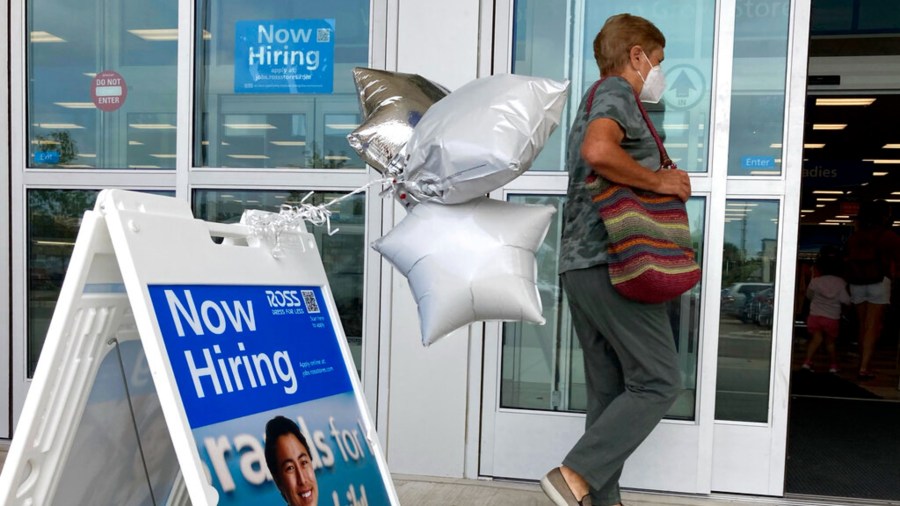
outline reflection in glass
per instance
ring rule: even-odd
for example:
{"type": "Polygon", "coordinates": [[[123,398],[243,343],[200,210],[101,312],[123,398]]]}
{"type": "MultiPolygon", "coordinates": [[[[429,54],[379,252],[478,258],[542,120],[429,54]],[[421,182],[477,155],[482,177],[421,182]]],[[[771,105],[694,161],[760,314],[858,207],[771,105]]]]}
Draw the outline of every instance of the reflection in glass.
{"type": "Polygon", "coordinates": [[[194,133],[195,151],[194,165],[200,167],[271,168],[365,168],[364,164],[349,146],[345,136],[360,123],[358,98],[351,71],[353,67],[368,66],[370,1],[362,0],[337,0],[326,2],[285,3],[279,0],[264,0],[251,3],[227,0],[220,2],[197,2],[196,54],[195,71],[197,77],[194,133]],[[247,52],[248,37],[236,37],[237,31],[246,30],[246,21],[257,21],[266,27],[267,20],[298,28],[325,19],[334,21],[334,64],[313,70],[313,78],[332,79],[332,93],[305,93],[303,87],[274,88],[271,92],[235,92],[238,80],[254,78],[254,71],[246,60],[236,61],[235,51],[247,52]]]}
{"type": "MultiPolygon", "coordinates": [[[[99,190],[27,190],[27,233],[27,278],[26,282],[27,304],[27,376],[32,376],[40,354],[68,266],[84,212],[93,208],[99,190]]],[[[173,192],[147,192],[171,196],[173,192]]]]}
{"type": "Polygon", "coordinates": [[[92,209],[98,192],[93,190],[28,190],[27,195],[27,288],[27,376],[32,376],[55,308],[84,212],[92,209]]]}
{"type": "MultiPolygon", "coordinates": [[[[360,371],[363,331],[363,302],[365,239],[364,235],[365,213],[365,194],[360,193],[347,198],[330,208],[332,229],[340,229],[333,235],[329,235],[325,227],[308,225],[308,231],[314,235],[342,323],[358,373],[360,371]]],[[[223,223],[238,223],[245,209],[256,209],[277,213],[281,205],[297,205],[307,195],[307,191],[276,190],[268,191],[208,190],[195,190],[193,201],[194,216],[202,220],[223,223]]],[[[315,192],[305,202],[309,204],[318,205],[332,201],[347,194],[335,192],[315,192]]]]}
{"type": "Polygon", "coordinates": [[[734,176],[779,175],[782,167],[782,144],[784,125],[787,49],[790,9],[790,1],[769,4],[746,2],[738,4],[736,8],[730,132],[728,174],[734,176]]]}
{"type": "MultiPolygon", "coordinates": [[[[511,196],[510,202],[552,206],[557,209],[556,220],[552,222],[544,243],[537,252],[538,288],[547,324],[541,326],[519,322],[503,324],[503,339],[501,367],[500,406],[505,408],[581,412],[586,411],[586,389],[582,350],[573,328],[565,294],[559,284],[557,263],[563,196],[511,196]]],[[[693,419],[695,411],[696,377],[699,342],[701,285],[667,304],[678,351],[684,389],[668,414],[668,418],[693,419]]],[[[692,197],[687,205],[693,240],[698,256],[698,262],[702,262],[705,214],[705,199],[692,197]]]]}
{"type": "Polygon", "coordinates": [[[569,105],[559,127],[549,138],[545,147],[534,163],[533,170],[564,171],[564,142],[573,119],[572,113],[591,84],[599,77],[597,64],[593,56],[593,39],[607,18],[615,14],[626,12],[647,18],[659,27],[666,37],[665,61],[662,66],[668,86],[662,101],[657,105],[646,104],[649,113],[672,158],[682,169],[692,172],[708,172],[708,141],[710,129],[711,82],[716,2],[712,0],[686,0],[678,2],[635,2],[631,0],[612,0],[601,2],[587,2],[576,0],[516,0],[515,9],[512,72],[519,74],[571,80],[569,105]]]}
{"type": "Polygon", "coordinates": [[[772,326],[774,309],[779,205],[777,201],[755,200],[726,200],[725,241],[723,253],[722,282],[716,405],[716,420],[766,422],[768,418],[769,385],[773,331],[772,326]]]}
{"type": "Polygon", "coordinates": [[[94,168],[103,169],[148,168],[174,169],[175,159],[150,156],[174,152],[174,121],[168,121],[173,130],[142,138],[134,138],[132,125],[136,115],[174,115],[176,110],[177,0],[164,0],[148,3],[111,0],[102,4],[65,2],[58,0],[28,0],[26,7],[26,22],[29,38],[26,48],[29,166],[37,168],[94,168]],[[96,81],[98,74],[120,76],[123,82],[109,83],[96,81]],[[121,100],[116,108],[99,101],[121,100]]]}

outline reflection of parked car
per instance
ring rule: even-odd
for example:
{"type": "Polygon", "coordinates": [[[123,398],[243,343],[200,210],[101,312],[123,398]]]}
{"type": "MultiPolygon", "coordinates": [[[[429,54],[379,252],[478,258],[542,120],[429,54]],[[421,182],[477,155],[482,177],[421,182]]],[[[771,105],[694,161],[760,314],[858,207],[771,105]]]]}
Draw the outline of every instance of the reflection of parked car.
{"type": "Polygon", "coordinates": [[[721,313],[731,315],[742,319],[742,311],[746,303],[751,300],[754,294],[762,290],[773,287],[773,283],[766,283],[752,282],[746,283],[742,282],[740,283],[734,283],[722,291],[721,304],[721,313]]]}
{"type": "Polygon", "coordinates": [[[753,322],[762,325],[771,325],[771,320],[773,312],[774,292],[774,288],[772,287],[758,291],[747,298],[741,312],[740,318],[742,322],[746,323],[753,322]],[[768,318],[768,323],[764,322],[763,317],[768,318]]]}

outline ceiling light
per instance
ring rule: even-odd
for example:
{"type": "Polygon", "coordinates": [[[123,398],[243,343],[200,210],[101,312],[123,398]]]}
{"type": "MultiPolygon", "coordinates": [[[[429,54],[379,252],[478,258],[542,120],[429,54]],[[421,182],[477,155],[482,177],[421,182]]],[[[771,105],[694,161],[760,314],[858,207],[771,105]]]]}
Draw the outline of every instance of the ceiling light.
{"type": "Polygon", "coordinates": [[[128,165],[128,168],[133,169],[157,169],[161,168],[160,166],[156,165],[128,165]]]}
{"type": "Polygon", "coordinates": [[[152,129],[156,130],[163,129],[176,129],[175,125],[168,124],[154,123],[137,123],[135,124],[129,124],[130,127],[137,129],[152,129]]]}
{"type": "Polygon", "coordinates": [[[883,147],[883,149],[900,149],[900,143],[888,143],[890,144],[885,144],[883,147]]]}
{"type": "Polygon", "coordinates": [[[842,130],[846,128],[847,124],[813,124],[813,130],[842,130]]]}
{"type": "Polygon", "coordinates": [[[843,191],[837,190],[815,190],[814,189],[813,194],[830,194],[843,195],[843,191]]]}
{"type": "Polygon", "coordinates": [[[350,160],[350,158],[346,156],[340,155],[328,155],[324,157],[325,160],[334,161],[346,161],[350,160]]]}
{"type": "Polygon", "coordinates": [[[832,202],[838,200],[835,198],[828,198],[820,197],[815,199],[818,201],[827,202],[832,202]]]}
{"type": "Polygon", "coordinates": [[[828,222],[819,222],[819,225],[826,225],[835,226],[839,226],[841,225],[840,223],[828,222]]]}
{"type": "Polygon", "coordinates": [[[91,102],[54,102],[55,105],[66,108],[73,109],[93,109],[97,107],[91,102]]]}
{"type": "Polygon", "coordinates": [[[271,141],[270,143],[277,146],[292,147],[300,147],[306,145],[306,141],[271,141]]]}
{"type": "Polygon", "coordinates": [[[820,143],[806,143],[808,144],[804,144],[804,148],[807,149],[819,149],[824,147],[825,145],[824,143],[818,144],[820,143]]]}
{"type": "Polygon", "coordinates": [[[65,42],[65,40],[57,36],[45,31],[31,31],[30,34],[30,41],[33,43],[52,43],[65,42]]]}
{"type": "Polygon", "coordinates": [[[223,126],[230,128],[237,129],[245,129],[249,130],[260,129],[274,129],[278,128],[273,125],[265,123],[228,123],[223,126]]]}
{"type": "Polygon", "coordinates": [[[663,124],[663,129],[668,131],[669,130],[687,130],[689,126],[690,125],[684,124],[663,124]]]}
{"type": "Polygon", "coordinates": [[[35,245],[58,246],[74,246],[74,241],[63,241],[41,240],[35,240],[34,243],[35,245]]]}
{"type": "Polygon", "coordinates": [[[144,145],[144,143],[137,141],[133,140],[129,140],[128,144],[137,146],[138,145],[144,145]]]}
{"type": "Polygon", "coordinates": [[[900,203],[900,199],[884,199],[885,202],[894,203],[900,203]]]}
{"type": "Polygon", "coordinates": [[[885,176],[889,174],[888,172],[873,172],[872,175],[875,176],[885,176]]]}
{"type": "Polygon", "coordinates": [[[780,149],[782,148],[782,144],[780,143],[774,143],[769,146],[769,147],[775,149],[780,149]]]}
{"type": "Polygon", "coordinates": [[[825,204],[816,204],[816,208],[821,208],[825,207],[825,204]]]}
{"type": "Polygon", "coordinates": [[[172,159],[176,158],[176,154],[151,154],[149,155],[156,158],[165,159],[172,159]]]}
{"type": "Polygon", "coordinates": [[[171,28],[167,29],[139,29],[127,30],[132,34],[145,40],[152,41],[174,41],[178,39],[178,32],[177,28],[171,28]]]}
{"type": "Polygon", "coordinates": [[[327,128],[342,130],[353,130],[359,127],[359,124],[345,123],[331,123],[326,125],[327,128]]]}
{"type": "Polygon", "coordinates": [[[33,125],[41,128],[52,129],[83,129],[83,126],[71,123],[36,123],[33,125]]]}
{"type": "Polygon", "coordinates": [[[877,99],[873,98],[823,98],[821,97],[816,99],[816,106],[867,106],[873,103],[877,99]]]}
{"type": "Polygon", "coordinates": [[[269,157],[265,155],[243,154],[229,154],[228,157],[236,159],[269,159],[269,157]]]}
{"type": "Polygon", "coordinates": [[[876,164],[900,164],[900,159],[863,159],[864,162],[870,162],[876,164]]]}
{"type": "Polygon", "coordinates": [[[811,213],[815,211],[811,209],[801,209],[800,213],[811,213]]]}

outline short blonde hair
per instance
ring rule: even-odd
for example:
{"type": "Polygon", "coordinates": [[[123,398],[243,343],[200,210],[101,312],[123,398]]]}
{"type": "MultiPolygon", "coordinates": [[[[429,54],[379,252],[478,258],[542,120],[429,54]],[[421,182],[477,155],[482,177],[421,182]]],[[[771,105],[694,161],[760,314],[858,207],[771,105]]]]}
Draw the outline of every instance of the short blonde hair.
{"type": "Polygon", "coordinates": [[[641,17],[623,13],[609,17],[595,38],[593,46],[595,59],[602,75],[607,75],[621,70],[628,62],[630,49],[636,45],[641,46],[647,54],[659,48],[664,48],[666,43],[664,35],[653,23],[641,17]]]}

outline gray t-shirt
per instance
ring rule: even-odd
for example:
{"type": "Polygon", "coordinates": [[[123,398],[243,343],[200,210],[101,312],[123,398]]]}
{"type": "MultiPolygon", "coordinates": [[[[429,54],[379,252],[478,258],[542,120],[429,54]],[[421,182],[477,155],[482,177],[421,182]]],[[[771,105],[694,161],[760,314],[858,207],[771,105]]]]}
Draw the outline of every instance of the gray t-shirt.
{"type": "Polygon", "coordinates": [[[603,80],[596,90],[591,110],[587,111],[588,90],[583,97],[568,137],[566,166],[569,174],[567,199],[563,212],[563,225],[560,250],[559,273],[607,263],[608,235],[599,215],[597,206],[584,186],[586,179],[593,171],[580,154],[588,123],[599,118],[608,118],[618,123],[624,133],[621,147],[640,164],[652,170],[658,170],[660,163],[659,150],[637,104],[633,89],[624,78],[614,76],[603,80]]]}

